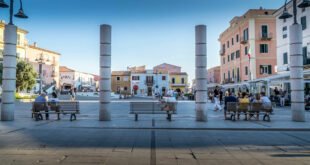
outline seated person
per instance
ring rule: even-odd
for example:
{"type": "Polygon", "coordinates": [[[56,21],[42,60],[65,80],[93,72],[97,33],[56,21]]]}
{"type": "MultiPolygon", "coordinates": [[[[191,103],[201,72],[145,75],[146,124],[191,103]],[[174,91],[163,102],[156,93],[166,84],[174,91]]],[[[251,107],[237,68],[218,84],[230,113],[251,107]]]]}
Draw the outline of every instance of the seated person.
{"type": "Polygon", "coordinates": [[[233,93],[231,92],[230,91],[227,97],[225,97],[224,115],[224,119],[227,120],[226,112],[227,110],[227,103],[231,102],[235,102],[236,104],[237,100],[233,93]]]}
{"type": "MultiPolygon", "coordinates": [[[[255,98],[252,103],[262,103],[260,96],[261,95],[257,93],[256,95],[255,93],[255,98]]],[[[254,113],[250,113],[252,114],[249,114],[249,119],[251,119],[254,115],[254,113]]],[[[259,120],[259,113],[258,111],[256,118],[256,120],[259,120]]]]}
{"type": "Polygon", "coordinates": [[[164,100],[160,101],[163,103],[167,103],[166,104],[164,108],[167,112],[167,119],[169,119],[169,111],[175,111],[176,109],[175,110],[176,106],[175,108],[176,98],[172,96],[171,96],[170,92],[168,92],[167,96],[164,100]]]}
{"type": "MultiPolygon", "coordinates": [[[[49,100],[49,105],[51,110],[53,110],[57,112],[59,112],[60,106],[55,103],[59,101],[58,97],[57,99],[57,94],[54,92],[53,91],[52,96],[49,100]]],[[[59,121],[60,118],[59,113],[57,113],[58,119],[59,121]]]]}
{"type": "MultiPolygon", "coordinates": [[[[246,93],[244,91],[242,94],[242,98],[239,100],[239,104],[240,102],[241,104],[239,107],[239,109],[243,110],[247,110],[248,108],[249,99],[246,97],[246,93]],[[243,103],[248,103],[246,104],[242,104],[243,103]]],[[[244,120],[247,120],[247,114],[246,113],[244,114],[245,116],[244,120]]],[[[240,113],[238,113],[238,118],[237,118],[239,121],[240,117],[240,113]]]]}
{"type": "MultiPolygon", "coordinates": [[[[35,99],[34,106],[34,110],[35,112],[39,112],[41,110],[45,110],[45,112],[49,112],[48,111],[48,106],[47,108],[46,104],[47,99],[46,101],[46,95],[47,94],[43,93],[35,99]]],[[[47,113],[46,114],[46,120],[50,119],[49,118],[49,114],[47,113]]],[[[40,116],[42,117],[41,113],[40,116]]]]}
{"type": "Polygon", "coordinates": [[[271,109],[272,107],[271,102],[269,98],[265,96],[265,92],[261,92],[260,94],[261,96],[261,100],[263,104],[264,105],[262,105],[264,109],[271,109]]]}

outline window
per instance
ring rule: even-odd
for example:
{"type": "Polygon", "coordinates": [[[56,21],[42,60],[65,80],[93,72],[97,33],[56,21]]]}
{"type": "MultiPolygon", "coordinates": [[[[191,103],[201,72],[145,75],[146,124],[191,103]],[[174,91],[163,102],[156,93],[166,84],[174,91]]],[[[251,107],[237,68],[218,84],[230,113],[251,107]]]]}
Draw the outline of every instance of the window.
{"type": "Polygon", "coordinates": [[[245,69],[245,75],[248,75],[248,66],[246,66],[245,69]]]}
{"type": "Polygon", "coordinates": [[[185,78],[181,78],[182,85],[183,84],[185,84],[185,78]]]}
{"type": "Polygon", "coordinates": [[[239,35],[237,33],[236,37],[236,41],[238,44],[239,40],[239,35]]]}
{"type": "Polygon", "coordinates": [[[228,55],[227,60],[229,63],[230,59],[230,55],[228,55]]]}
{"type": "Polygon", "coordinates": [[[245,54],[247,57],[248,53],[248,47],[246,45],[245,50],[245,54]]]}
{"type": "Polygon", "coordinates": [[[18,35],[17,33],[17,45],[21,45],[21,41],[20,38],[21,38],[19,33],[18,35]]]}
{"type": "Polygon", "coordinates": [[[235,53],[232,53],[231,56],[231,61],[233,61],[235,56],[235,53]]]}
{"type": "Polygon", "coordinates": [[[244,36],[243,37],[244,41],[248,41],[248,28],[244,30],[243,33],[244,36]]]}
{"type": "Polygon", "coordinates": [[[287,26],[286,26],[282,28],[282,32],[283,38],[287,38],[287,26]]]}
{"type": "Polygon", "coordinates": [[[234,45],[234,38],[231,39],[231,44],[234,45]]]}
{"type": "Polygon", "coordinates": [[[272,69],[271,65],[260,65],[260,73],[261,75],[272,74],[272,69]]]}
{"type": "Polygon", "coordinates": [[[288,53],[283,53],[283,64],[288,64],[288,53]]]}
{"type": "Polygon", "coordinates": [[[227,48],[229,48],[229,41],[227,41],[227,48]]]}
{"type": "Polygon", "coordinates": [[[230,71],[228,71],[228,79],[230,79],[230,71]]]}
{"type": "Polygon", "coordinates": [[[260,53],[268,53],[268,44],[260,44],[260,53]]]}
{"type": "Polygon", "coordinates": [[[235,78],[235,71],[236,70],[232,69],[232,78],[235,78]]]}
{"type": "Polygon", "coordinates": [[[310,59],[308,59],[307,54],[307,47],[303,47],[303,52],[302,50],[303,58],[303,65],[307,65],[310,64],[310,59]]]}
{"type": "Polygon", "coordinates": [[[124,82],[125,81],[128,81],[128,77],[123,77],[124,82]]]}
{"type": "Polygon", "coordinates": [[[268,38],[268,26],[266,25],[262,25],[261,28],[262,32],[262,36],[260,37],[264,38],[268,38]]]}
{"type": "Polygon", "coordinates": [[[222,47],[222,53],[225,53],[225,44],[223,44],[222,47]]]}
{"type": "Polygon", "coordinates": [[[301,20],[302,30],[305,30],[307,28],[306,23],[306,16],[302,16],[304,17],[301,17],[301,20]]]}
{"type": "Polygon", "coordinates": [[[240,50],[237,50],[236,53],[236,59],[239,58],[240,58],[240,50]]]}
{"type": "Polygon", "coordinates": [[[124,91],[128,91],[126,90],[128,89],[126,85],[124,88],[124,91]]]}
{"type": "Polygon", "coordinates": [[[172,78],[172,84],[175,84],[175,78],[172,78]]]}
{"type": "Polygon", "coordinates": [[[139,80],[139,76],[132,76],[132,80],[139,80]]]}
{"type": "Polygon", "coordinates": [[[224,72],[224,74],[223,76],[225,81],[226,77],[226,76],[224,72]]]}
{"type": "Polygon", "coordinates": [[[240,79],[239,74],[239,68],[237,68],[237,80],[239,83],[239,77],[240,79]]]}
{"type": "Polygon", "coordinates": [[[120,81],[120,77],[116,77],[116,80],[119,81],[120,81]]]}
{"type": "Polygon", "coordinates": [[[166,80],[166,76],[162,76],[162,79],[163,81],[166,80]]]}
{"type": "Polygon", "coordinates": [[[223,57],[223,64],[225,64],[225,57],[223,57]]]}

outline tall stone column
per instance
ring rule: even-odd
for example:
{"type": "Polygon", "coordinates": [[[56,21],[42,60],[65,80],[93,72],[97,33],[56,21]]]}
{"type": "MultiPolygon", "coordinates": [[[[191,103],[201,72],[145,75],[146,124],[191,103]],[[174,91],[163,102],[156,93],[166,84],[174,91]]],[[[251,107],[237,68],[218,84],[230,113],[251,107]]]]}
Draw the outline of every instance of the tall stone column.
{"type": "Polygon", "coordinates": [[[109,109],[110,105],[110,101],[111,93],[110,95],[111,87],[111,26],[109,25],[101,25],[100,28],[100,99],[99,116],[99,120],[102,121],[110,121],[111,117],[109,109]]]}
{"type": "Polygon", "coordinates": [[[3,62],[3,66],[2,87],[2,97],[1,116],[1,120],[4,121],[10,121],[14,120],[15,100],[15,95],[14,93],[16,89],[16,59],[17,51],[16,53],[17,33],[17,27],[13,25],[6,25],[4,31],[4,41],[3,62]]]}
{"type": "Polygon", "coordinates": [[[305,120],[305,115],[304,94],[304,89],[303,70],[303,66],[302,45],[302,26],[299,24],[294,24],[290,26],[290,72],[291,94],[291,102],[292,120],[295,121],[300,122],[304,122],[305,120]]]}
{"type": "Polygon", "coordinates": [[[207,103],[206,105],[207,99],[207,78],[206,67],[207,63],[206,52],[206,26],[204,25],[197,25],[195,28],[196,48],[196,57],[195,62],[196,68],[195,72],[196,82],[196,103],[195,107],[196,111],[196,120],[199,121],[207,121],[207,111],[206,113],[207,107],[207,103]]]}

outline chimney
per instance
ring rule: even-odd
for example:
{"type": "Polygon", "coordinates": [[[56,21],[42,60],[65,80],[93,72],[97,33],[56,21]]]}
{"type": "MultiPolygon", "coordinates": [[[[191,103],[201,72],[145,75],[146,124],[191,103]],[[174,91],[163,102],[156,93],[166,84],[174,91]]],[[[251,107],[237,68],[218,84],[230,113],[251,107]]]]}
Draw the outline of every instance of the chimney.
{"type": "Polygon", "coordinates": [[[37,47],[37,42],[34,42],[34,47],[37,47]]]}

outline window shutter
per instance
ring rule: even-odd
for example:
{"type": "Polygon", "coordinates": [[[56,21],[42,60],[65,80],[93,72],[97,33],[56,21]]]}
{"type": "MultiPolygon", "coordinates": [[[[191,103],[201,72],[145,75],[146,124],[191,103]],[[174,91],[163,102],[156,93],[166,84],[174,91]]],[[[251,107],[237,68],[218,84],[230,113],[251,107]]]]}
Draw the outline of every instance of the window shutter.
{"type": "Polygon", "coordinates": [[[268,74],[272,74],[272,66],[270,65],[268,65],[268,74]]]}
{"type": "Polygon", "coordinates": [[[260,74],[263,74],[263,67],[264,66],[260,65],[260,74]]]}
{"type": "Polygon", "coordinates": [[[268,48],[268,44],[266,44],[266,48],[265,53],[268,53],[269,52],[268,48]]]}

